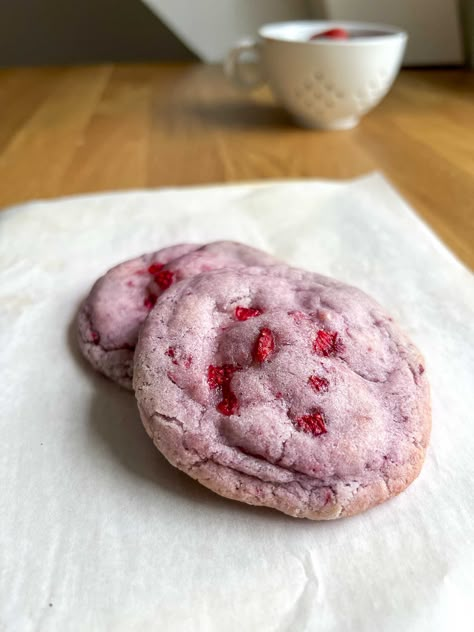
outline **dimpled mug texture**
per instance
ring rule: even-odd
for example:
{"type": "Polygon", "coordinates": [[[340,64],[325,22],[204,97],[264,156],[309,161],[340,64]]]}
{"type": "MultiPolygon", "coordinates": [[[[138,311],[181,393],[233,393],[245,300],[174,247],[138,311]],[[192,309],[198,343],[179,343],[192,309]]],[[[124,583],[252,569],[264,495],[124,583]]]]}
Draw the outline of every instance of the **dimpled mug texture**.
{"type": "Polygon", "coordinates": [[[259,29],[259,42],[244,42],[230,51],[226,66],[227,73],[236,84],[250,89],[253,83],[241,81],[245,64],[241,63],[247,50],[252,51],[256,57],[253,67],[259,70],[254,85],[267,81],[277,101],[291,113],[297,122],[304,126],[325,129],[348,129],[357,125],[361,117],[376,105],[388,92],[400,68],[407,38],[406,33],[390,26],[354,22],[300,21],[268,24],[259,29]],[[314,34],[336,27],[346,29],[350,35],[349,39],[311,38],[314,34]]]}
{"type": "Polygon", "coordinates": [[[431,425],[429,388],[422,355],[375,300],[359,290],[323,276],[282,266],[208,272],[176,284],[160,297],[142,329],[135,357],[134,387],[143,424],[158,449],[175,466],[222,496],[252,504],[271,507],[295,517],[330,519],[357,514],[401,492],[417,477],[423,462],[431,425]]]}
{"type": "MultiPolygon", "coordinates": [[[[316,22],[310,25],[303,23],[285,29],[284,25],[268,25],[261,30],[262,36],[270,38],[263,48],[263,58],[270,85],[280,100],[302,125],[332,129],[343,129],[352,127],[358,123],[360,117],[376,105],[388,91],[399,69],[405,45],[406,37],[403,33],[386,31],[385,35],[344,40],[320,40],[308,41],[312,33],[327,27],[328,23],[316,22]]],[[[375,26],[338,22],[352,32],[364,31],[375,26]]]]}

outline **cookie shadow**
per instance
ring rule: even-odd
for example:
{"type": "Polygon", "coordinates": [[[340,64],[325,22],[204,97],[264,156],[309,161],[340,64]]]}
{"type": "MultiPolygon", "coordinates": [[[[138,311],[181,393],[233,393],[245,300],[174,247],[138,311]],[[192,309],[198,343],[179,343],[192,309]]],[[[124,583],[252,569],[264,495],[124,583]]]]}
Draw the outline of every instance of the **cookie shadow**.
{"type": "Polygon", "coordinates": [[[158,492],[169,494],[213,513],[231,512],[243,519],[262,519],[281,524],[307,525],[309,521],[296,519],[266,507],[258,507],[226,499],[212,492],[171,465],[156,448],[147,434],[141,421],[134,394],[112,382],[102,375],[94,371],[82,354],[77,339],[77,315],[81,304],[79,303],[66,333],[66,343],[75,362],[93,386],[93,392],[90,403],[88,425],[94,439],[105,445],[112,459],[119,463],[127,475],[140,478],[155,486],[158,492]]]}
{"type": "Polygon", "coordinates": [[[223,498],[204,487],[174,467],[160,454],[147,434],[141,422],[134,395],[112,383],[103,383],[95,392],[91,400],[89,419],[90,430],[108,449],[111,458],[115,459],[129,475],[141,478],[156,486],[158,492],[166,493],[212,512],[230,511],[238,514],[243,518],[253,516],[280,522],[295,522],[293,519],[268,508],[250,506],[223,498]]]}
{"type": "Polygon", "coordinates": [[[182,104],[181,108],[185,110],[187,118],[194,118],[207,127],[216,127],[220,129],[223,127],[240,130],[253,129],[294,129],[295,125],[290,116],[283,108],[273,104],[266,104],[249,101],[235,102],[222,101],[224,102],[182,104]]]}

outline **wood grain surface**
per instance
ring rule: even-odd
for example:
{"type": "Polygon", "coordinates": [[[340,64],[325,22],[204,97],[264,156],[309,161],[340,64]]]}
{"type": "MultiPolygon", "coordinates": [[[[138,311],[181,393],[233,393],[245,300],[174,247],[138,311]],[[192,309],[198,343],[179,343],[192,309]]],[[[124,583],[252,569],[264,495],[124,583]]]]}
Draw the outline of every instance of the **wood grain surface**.
{"type": "Polygon", "coordinates": [[[228,84],[219,67],[196,64],[141,64],[78,67],[0,70],[0,207],[35,199],[106,190],[280,178],[350,178],[375,170],[381,170],[448,246],[469,266],[474,267],[474,74],[460,70],[403,70],[386,99],[353,130],[337,132],[308,131],[294,126],[286,113],[276,106],[266,88],[252,95],[241,95],[228,84]]]}

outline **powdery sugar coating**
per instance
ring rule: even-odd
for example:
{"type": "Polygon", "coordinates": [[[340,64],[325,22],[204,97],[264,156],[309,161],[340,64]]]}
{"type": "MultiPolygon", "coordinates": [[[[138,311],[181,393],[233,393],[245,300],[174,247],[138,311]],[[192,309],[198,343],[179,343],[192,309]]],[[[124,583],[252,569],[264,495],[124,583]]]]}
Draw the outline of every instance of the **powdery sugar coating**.
{"type": "Polygon", "coordinates": [[[326,520],[358,513],[402,491],[420,473],[430,432],[429,388],[420,353],[376,302],[359,290],[322,276],[281,266],[233,271],[223,270],[206,273],[174,285],[161,296],[142,329],[136,353],[134,385],[143,423],[156,446],[172,464],[223,496],[253,504],[269,506],[294,516],[326,520]],[[239,309],[256,310],[248,319],[238,319],[237,314],[252,314],[239,309]]]}
{"type": "Polygon", "coordinates": [[[177,281],[191,277],[202,272],[227,267],[240,267],[248,265],[271,265],[278,262],[274,257],[244,244],[228,241],[220,241],[205,245],[183,244],[170,247],[123,263],[109,270],[93,287],[82,307],[78,319],[80,348],[94,368],[125,388],[132,389],[133,357],[141,325],[161,294],[177,281]]]}

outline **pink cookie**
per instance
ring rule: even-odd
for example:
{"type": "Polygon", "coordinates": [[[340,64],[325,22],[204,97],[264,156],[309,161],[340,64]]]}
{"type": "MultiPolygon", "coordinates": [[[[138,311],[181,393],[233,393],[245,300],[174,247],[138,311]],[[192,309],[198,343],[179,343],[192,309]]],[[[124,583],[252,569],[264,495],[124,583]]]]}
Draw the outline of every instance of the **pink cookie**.
{"type": "Polygon", "coordinates": [[[328,520],[359,513],[401,492],[417,477],[423,462],[431,425],[429,387],[421,354],[383,309],[372,299],[358,289],[319,275],[282,266],[211,271],[175,284],[159,298],[142,329],[135,356],[134,387],[143,423],[158,449],[175,466],[223,496],[252,504],[272,507],[293,516],[328,520]]]}
{"type": "Polygon", "coordinates": [[[150,310],[148,286],[153,277],[149,270],[159,269],[172,260],[200,247],[200,244],[179,244],[124,262],[112,268],[94,284],[90,293],[82,305],[78,317],[78,338],[80,347],[84,355],[94,368],[125,388],[132,389],[133,357],[139,330],[150,310]]]}
{"type": "Polygon", "coordinates": [[[125,388],[132,389],[133,357],[140,328],[161,293],[177,280],[187,278],[203,271],[225,267],[235,267],[247,265],[273,265],[277,260],[266,253],[236,242],[221,241],[202,246],[195,244],[183,244],[169,247],[120,264],[110,270],[96,282],[82,306],[78,317],[79,343],[81,350],[94,368],[125,388]]]}

